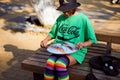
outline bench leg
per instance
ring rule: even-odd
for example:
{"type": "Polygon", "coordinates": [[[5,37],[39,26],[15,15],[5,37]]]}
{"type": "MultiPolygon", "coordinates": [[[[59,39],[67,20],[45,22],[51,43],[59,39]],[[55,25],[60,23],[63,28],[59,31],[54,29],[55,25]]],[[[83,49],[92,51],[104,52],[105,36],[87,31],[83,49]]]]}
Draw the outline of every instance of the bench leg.
{"type": "Polygon", "coordinates": [[[111,55],[111,42],[107,42],[107,55],[111,55]]]}
{"type": "MultiPolygon", "coordinates": [[[[43,74],[35,73],[33,71],[33,80],[44,80],[44,75],[43,74]]],[[[56,75],[55,74],[55,79],[53,80],[58,80],[56,75]]]]}
{"type": "Polygon", "coordinates": [[[33,73],[33,80],[44,80],[44,75],[42,74],[37,73],[33,73]]]}

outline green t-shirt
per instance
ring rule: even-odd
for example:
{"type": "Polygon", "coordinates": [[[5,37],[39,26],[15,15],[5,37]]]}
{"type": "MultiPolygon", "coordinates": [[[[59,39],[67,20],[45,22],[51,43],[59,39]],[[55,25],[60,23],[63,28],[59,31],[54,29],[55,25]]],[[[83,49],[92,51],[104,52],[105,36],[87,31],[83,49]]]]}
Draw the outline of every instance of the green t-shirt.
{"type": "MultiPolygon", "coordinates": [[[[79,13],[79,14],[68,17],[67,17],[63,14],[58,17],[50,32],[49,33],[50,36],[54,39],[55,39],[54,42],[58,42],[61,43],[65,41],[72,43],[76,45],[79,42],[84,42],[90,40],[94,43],[96,43],[97,42],[94,30],[91,23],[88,18],[87,16],[82,13],[79,13]]],[[[83,62],[85,55],[87,52],[87,47],[85,47],[81,49],[76,52],[72,53],[71,56],[72,56],[81,64],[83,62]]]]}

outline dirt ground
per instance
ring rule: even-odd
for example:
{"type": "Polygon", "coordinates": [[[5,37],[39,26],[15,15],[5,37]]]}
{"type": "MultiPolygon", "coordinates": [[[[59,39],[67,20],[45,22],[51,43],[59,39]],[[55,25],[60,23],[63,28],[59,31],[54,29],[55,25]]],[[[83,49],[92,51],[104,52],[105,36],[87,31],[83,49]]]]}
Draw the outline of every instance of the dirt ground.
{"type": "MultiPolygon", "coordinates": [[[[25,71],[21,69],[20,63],[25,59],[36,52],[39,47],[40,41],[45,38],[46,34],[44,33],[27,32],[15,31],[8,28],[8,26],[15,24],[15,25],[21,23],[25,21],[25,17],[32,15],[35,15],[35,13],[33,9],[30,5],[30,3],[26,0],[0,0],[0,80],[32,80],[32,73],[25,71]]],[[[113,5],[109,3],[109,0],[79,0],[82,4],[80,8],[80,9],[88,15],[92,21],[93,24],[95,29],[98,30],[104,30],[114,33],[118,33],[119,36],[120,32],[120,4],[115,4],[113,5]]],[[[117,50],[120,50],[120,45],[115,45],[117,50]]]]}

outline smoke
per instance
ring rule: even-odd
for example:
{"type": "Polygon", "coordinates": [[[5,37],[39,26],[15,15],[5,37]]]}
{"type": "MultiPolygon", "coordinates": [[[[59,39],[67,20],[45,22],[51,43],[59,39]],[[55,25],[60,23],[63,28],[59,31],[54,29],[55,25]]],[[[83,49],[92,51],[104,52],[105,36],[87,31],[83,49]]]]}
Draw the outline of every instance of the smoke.
{"type": "Polygon", "coordinates": [[[45,26],[50,26],[54,24],[57,18],[60,14],[56,9],[55,2],[55,0],[30,0],[32,5],[33,5],[34,8],[36,13],[37,13],[37,17],[38,17],[42,25],[43,24],[45,26]]]}

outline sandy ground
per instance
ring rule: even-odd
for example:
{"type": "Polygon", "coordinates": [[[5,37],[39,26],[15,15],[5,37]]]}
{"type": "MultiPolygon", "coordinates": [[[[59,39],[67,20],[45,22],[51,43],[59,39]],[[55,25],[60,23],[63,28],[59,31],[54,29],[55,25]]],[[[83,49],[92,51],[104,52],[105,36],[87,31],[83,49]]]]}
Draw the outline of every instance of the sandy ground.
{"type": "Polygon", "coordinates": [[[27,1],[23,0],[19,1],[19,0],[0,0],[0,80],[32,80],[32,73],[22,70],[20,64],[24,59],[35,53],[35,52],[39,47],[40,41],[47,35],[45,34],[39,34],[39,35],[35,33],[31,32],[27,32],[23,33],[21,31],[15,32],[6,28],[5,27],[5,26],[13,24],[18,24],[25,21],[24,17],[27,15],[28,16],[35,13],[34,12],[33,9],[29,6],[27,1]],[[12,7],[18,7],[24,5],[24,9],[21,9],[14,11],[14,8],[12,12],[9,8],[12,7]],[[19,2],[19,5],[18,3],[19,2]],[[26,3],[28,4],[25,4],[26,3]]]}
{"type": "MultiPolygon", "coordinates": [[[[47,35],[42,33],[26,32],[22,32],[18,31],[16,32],[5,27],[12,24],[18,24],[22,22],[24,22],[25,18],[26,17],[30,15],[35,15],[33,8],[30,6],[28,1],[26,0],[1,0],[0,3],[0,80],[32,80],[32,73],[25,71],[21,69],[20,64],[24,59],[35,53],[39,46],[40,41],[47,35]],[[10,7],[17,7],[11,9],[10,7]],[[24,4],[24,8],[23,6],[24,4]],[[14,10],[15,9],[17,10],[14,10]]],[[[82,4],[81,8],[86,14],[89,14],[89,16],[95,26],[94,28],[103,31],[101,30],[106,30],[106,31],[118,33],[119,36],[120,32],[120,4],[118,5],[111,5],[109,2],[109,0],[79,0],[82,4]],[[85,12],[86,10],[89,12],[85,12]],[[96,13],[92,13],[95,11],[96,13]],[[97,16],[95,16],[95,14],[97,15],[97,16]],[[98,15],[96,14],[99,13],[98,15]]],[[[115,45],[118,51],[119,49],[120,51],[120,45],[115,45]]]]}

